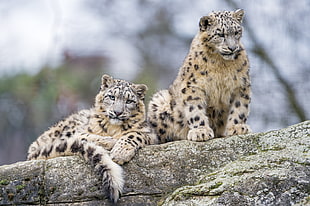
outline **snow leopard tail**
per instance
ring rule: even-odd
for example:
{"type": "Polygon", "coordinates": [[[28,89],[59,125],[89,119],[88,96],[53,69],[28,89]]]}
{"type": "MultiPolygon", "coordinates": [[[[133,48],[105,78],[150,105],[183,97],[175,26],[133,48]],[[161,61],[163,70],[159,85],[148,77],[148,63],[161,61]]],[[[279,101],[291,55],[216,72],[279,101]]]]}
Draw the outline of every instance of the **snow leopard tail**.
{"type": "Polygon", "coordinates": [[[95,169],[96,173],[100,176],[102,183],[103,189],[107,197],[111,202],[116,203],[118,200],[122,192],[124,184],[123,173],[122,167],[117,164],[118,163],[113,162],[107,151],[105,149],[90,142],[84,143],[75,142],[71,147],[71,149],[73,152],[75,147],[78,151],[80,147],[82,152],[81,152],[84,159],[92,165],[95,169]]]}
{"type": "Polygon", "coordinates": [[[118,200],[121,194],[123,189],[124,183],[123,174],[122,176],[123,171],[121,167],[110,159],[109,163],[105,165],[100,165],[97,170],[99,174],[102,178],[103,188],[106,193],[106,195],[111,202],[116,203],[118,200]]]}
{"type": "Polygon", "coordinates": [[[121,166],[113,162],[107,151],[102,147],[95,144],[96,143],[89,142],[84,138],[79,138],[74,137],[67,139],[58,139],[48,144],[43,145],[39,145],[39,142],[34,142],[30,147],[28,153],[28,160],[37,159],[45,159],[52,158],[60,156],[77,155],[81,156],[88,163],[94,168],[96,173],[100,176],[102,183],[103,189],[107,197],[111,202],[116,203],[118,200],[122,192],[124,184],[123,173],[121,166]]]}

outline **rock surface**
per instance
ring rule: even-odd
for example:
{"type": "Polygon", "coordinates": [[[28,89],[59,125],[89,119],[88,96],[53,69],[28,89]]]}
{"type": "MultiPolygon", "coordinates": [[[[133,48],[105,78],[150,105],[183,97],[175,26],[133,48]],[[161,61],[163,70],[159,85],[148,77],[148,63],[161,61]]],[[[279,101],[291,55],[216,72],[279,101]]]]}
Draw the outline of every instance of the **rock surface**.
{"type": "MultiPolygon", "coordinates": [[[[124,193],[117,205],[162,205],[166,206],[183,205],[214,205],[218,206],[235,205],[310,205],[310,120],[282,130],[224,138],[219,138],[204,142],[177,141],[160,145],[149,146],[139,151],[138,155],[129,163],[124,166],[126,184],[124,193]]],[[[83,160],[78,157],[61,157],[48,160],[30,161],[20,162],[10,165],[0,166],[0,205],[110,205],[100,189],[100,182],[89,165],[85,164],[83,160]]]]}

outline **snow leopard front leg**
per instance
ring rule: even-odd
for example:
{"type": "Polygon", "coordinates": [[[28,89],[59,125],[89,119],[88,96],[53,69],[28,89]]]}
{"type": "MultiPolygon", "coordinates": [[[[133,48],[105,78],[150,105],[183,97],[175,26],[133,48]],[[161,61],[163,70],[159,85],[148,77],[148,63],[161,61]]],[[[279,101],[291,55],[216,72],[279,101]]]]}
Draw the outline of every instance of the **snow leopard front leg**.
{"type": "Polygon", "coordinates": [[[231,99],[231,105],[228,117],[227,123],[226,132],[225,136],[230,136],[235,135],[246,134],[251,132],[250,128],[246,123],[249,113],[249,106],[251,98],[250,95],[251,94],[249,86],[241,89],[241,91],[235,97],[231,99]]]}
{"type": "Polygon", "coordinates": [[[131,131],[133,132],[128,132],[123,135],[116,143],[112,149],[110,155],[113,161],[121,165],[125,163],[130,161],[134,156],[138,150],[139,149],[143,147],[144,145],[149,144],[148,138],[146,134],[139,132],[131,131]]]}
{"type": "Polygon", "coordinates": [[[205,141],[214,137],[214,132],[209,125],[209,120],[206,114],[206,107],[207,107],[205,99],[202,98],[206,96],[205,95],[203,91],[197,88],[187,88],[186,91],[182,90],[182,93],[187,94],[182,96],[186,99],[183,102],[184,106],[185,116],[189,129],[187,136],[187,139],[193,141],[205,141]]]}
{"type": "Polygon", "coordinates": [[[102,136],[94,134],[88,133],[78,133],[77,136],[79,136],[82,140],[83,138],[90,142],[92,142],[99,146],[103,147],[105,149],[110,151],[114,146],[117,141],[117,140],[110,136],[102,136]]]}

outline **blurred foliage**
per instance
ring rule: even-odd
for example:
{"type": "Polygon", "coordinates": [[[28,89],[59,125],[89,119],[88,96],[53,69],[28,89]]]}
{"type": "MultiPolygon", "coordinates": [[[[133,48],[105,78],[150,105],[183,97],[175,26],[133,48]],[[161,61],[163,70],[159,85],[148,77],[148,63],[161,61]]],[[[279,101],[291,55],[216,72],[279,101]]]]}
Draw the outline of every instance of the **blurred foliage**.
{"type": "MultiPolygon", "coordinates": [[[[25,158],[28,145],[41,133],[61,118],[81,109],[90,107],[93,103],[96,94],[100,85],[100,79],[103,72],[101,68],[93,68],[81,67],[71,62],[67,62],[57,68],[52,69],[46,66],[37,75],[21,74],[10,77],[0,77],[0,111],[1,115],[0,128],[2,132],[1,136],[0,155],[8,154],[10,149],[7,145],[12,145],[14,137],[18,142],[21,143],[24,156],[25,158]]],[[[13,157],[19,153],[17,152],[9,159],[19,159],[23,157],[13,157]]]]}

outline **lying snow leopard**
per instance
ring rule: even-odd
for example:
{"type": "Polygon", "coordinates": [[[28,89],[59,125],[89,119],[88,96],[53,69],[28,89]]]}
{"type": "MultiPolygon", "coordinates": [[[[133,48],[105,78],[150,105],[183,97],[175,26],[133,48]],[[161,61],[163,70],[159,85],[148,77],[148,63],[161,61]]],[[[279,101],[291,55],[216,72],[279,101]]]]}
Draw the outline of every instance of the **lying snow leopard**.
{"type": "Polygon", "coordinates": [[[153,144],[156,138],[147,125],[145,113],[144,97],[147,87],[142,84],[133,84],[123,80],[114,79],[107,75],[103,75],[101,87],[99,92],[96,97],[94,107],[87,110],[83,110],[68,117],[46,131],[34,142],[30,145],[28,153],[28,160],[53,158],[53,157],[70,155],[79,155],[94,167],[94,170],[101,176],[103,187],[109,199],[113,202],[117,201],[122,190],[124,182],[122,174],[122,169],[117,163],[122,164],[129,161],[135,154],[137,150],[145,145],[153,144]]]}
{"type": "Polygon", "coordinates": [[[244,14],[244,10],[231,11],[213,12],[207,16],[201,18],[199,24],[199,31],[192,42],[190,50],[175,80],[168,90],[164,90],[160,91],[153,96],[148,107],[148,120],[157,135],[160,142],[164,142],[181,139],[186,139],[196,141],[204,141],[216,137],[220,137],[247,133],[251,130],[246,123],[249,112],[249,107],[251,95],[248,58],[243,46],[240,41],[242,34],[242,27],[241,25],[244,14]]]}

